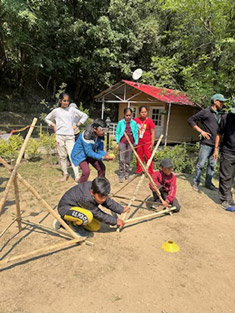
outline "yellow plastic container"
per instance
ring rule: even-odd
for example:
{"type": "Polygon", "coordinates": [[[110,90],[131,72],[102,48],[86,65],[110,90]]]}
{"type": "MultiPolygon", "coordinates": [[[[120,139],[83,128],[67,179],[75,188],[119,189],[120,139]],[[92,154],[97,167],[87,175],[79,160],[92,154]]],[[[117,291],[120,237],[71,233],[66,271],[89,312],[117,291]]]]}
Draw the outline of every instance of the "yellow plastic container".
{"type": "Polygon", "coordinates": [[[178,245],[173,241],[168,241],[166,242],[162,245],[162,249],[167,252],[178,252],[180,249],[178,245]]]}

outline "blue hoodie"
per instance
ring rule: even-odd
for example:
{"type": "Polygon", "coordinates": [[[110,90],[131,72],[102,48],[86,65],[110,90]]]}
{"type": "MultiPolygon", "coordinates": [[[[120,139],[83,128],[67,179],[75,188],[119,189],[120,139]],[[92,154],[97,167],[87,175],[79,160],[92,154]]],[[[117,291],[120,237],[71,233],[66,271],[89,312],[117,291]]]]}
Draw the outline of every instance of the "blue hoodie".
{"type": "Polygon", "coordinates": [[[106,154],[106,153],[103,149],[103,138],[98,136],[94,133],[93,128],[90,124],[86,129],[79,137],[75,143],[73,149],[71,153],[71,159],[74,165],[77,166],[83,161],[87,159],[86,158],[90,157],[97,160],[103,160],[103,158],[106,154]]]}

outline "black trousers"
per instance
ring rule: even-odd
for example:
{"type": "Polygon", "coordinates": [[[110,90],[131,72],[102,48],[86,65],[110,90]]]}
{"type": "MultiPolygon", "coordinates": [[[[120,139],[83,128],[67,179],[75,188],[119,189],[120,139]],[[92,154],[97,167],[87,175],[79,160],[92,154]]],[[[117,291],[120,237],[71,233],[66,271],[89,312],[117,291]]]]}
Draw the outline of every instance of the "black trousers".
{"type": "Polygon", "coordinates": [[[231,193],[233,179],[233,175],[235,164],[235,152],[222,151],[220,159],[220,165],[219,186],[219,197],[222,202],[225,201],[233,201],[232,192],[231,193]]]}
{"type": "MultiPolygon", "coordinates": [[[[177,208],[176,209],[175,212],[179,212],[181,207],[177,199],[175,197],[172,203],[173,206],[177,208]]],[[[168,194],[168,193],[161,188],[159,190],[163,199],[165,200],[167,198],[168,194]]],[[[159,198],[156,192],[154,190],[153,193],[154,201],[160,200],[159,199],[159,198]]]]}

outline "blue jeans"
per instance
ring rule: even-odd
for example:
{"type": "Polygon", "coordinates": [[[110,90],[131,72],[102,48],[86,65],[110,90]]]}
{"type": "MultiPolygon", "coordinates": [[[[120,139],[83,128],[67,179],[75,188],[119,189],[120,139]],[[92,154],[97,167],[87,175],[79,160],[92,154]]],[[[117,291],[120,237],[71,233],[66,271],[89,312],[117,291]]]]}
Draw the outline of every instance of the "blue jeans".
{"type": "Polygon", "coordinates": [[[206,145],[207,144],[202,144],[200,148],[198,159],[198,162],[196,166],[196,171],[194,179],[194,184],[199,185],[200,183],[201,174],[207,160],[208,160],[208,164],[207,168],[205,184],[210,186],[214,172],[214,169],[216,165],[216,160],[213,158],[214,146],[206,145]]]}

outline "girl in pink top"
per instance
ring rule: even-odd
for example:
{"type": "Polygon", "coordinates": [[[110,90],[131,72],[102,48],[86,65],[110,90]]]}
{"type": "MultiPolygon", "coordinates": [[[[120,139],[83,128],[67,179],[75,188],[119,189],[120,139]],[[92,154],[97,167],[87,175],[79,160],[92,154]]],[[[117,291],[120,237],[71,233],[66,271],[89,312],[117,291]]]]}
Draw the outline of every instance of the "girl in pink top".
{"type": "MultiPolygon", "coordinates": [[[[151,156],[151,153],[154,146],[155,136],[155,125],[153,121],[151,119],[147,117],[148,113],[147,108],[145,105],[141,105],[139,109],[139,114],[140,116],[134,119],[136,121],[138,128],[139,139],[137,148],[136,149],[138,155],[143,163],[147,164],[147,162],[151,156]]],[[[141,174],[142,172],[142,168],[138,160],[137,159],[137,163],[136,174],[141,174]]],[[[151,175],[153,172],[153,162],[151,162],[151,163],[148,170],[151,175]]]]}

